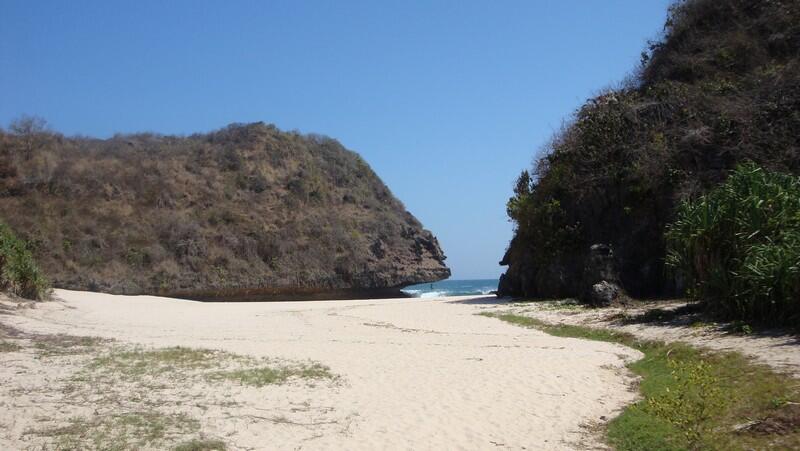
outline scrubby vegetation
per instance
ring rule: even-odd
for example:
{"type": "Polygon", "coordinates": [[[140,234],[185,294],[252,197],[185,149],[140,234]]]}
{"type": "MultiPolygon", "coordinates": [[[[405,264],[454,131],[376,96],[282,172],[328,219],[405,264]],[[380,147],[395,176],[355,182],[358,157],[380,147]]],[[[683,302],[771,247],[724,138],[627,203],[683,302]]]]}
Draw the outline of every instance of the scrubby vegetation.
{"type": "Polygon", "coordinates": [[[765,366],[756,364],[737,353],[716,353],[704,352],[683,344],[640,340],[632,335],[611,330],[570,325],[554,325],[530,317],[507,313],[484,313],[490,316],[524,327],[536,328],[552,335],[619,343],[641,351],[645,358],[629,365],[630,369],[642,378],[639,386],[643,399],[627,408],[609,424],[606,432],[609,443],[617,450],[700,450],[795,449],[800,446],[800,393],[795,379],[775,372],[765,366]]]}
{"type": "Polygon", "coordinates": [[[34,299],[41,299],[45,297],[49,289],[48,283],[35,262],[26,242],[18,239],[7,225],[0,223],[0,291],[4,290],[25,298],[34,299]]]}
{"type": "Polygon", "coordinates": [[[121,451],[148,448],[162,447],[172,436],[196,433],[200,427],[199,420],[178,414],[169,415],[154,411],[142,411],[100,416],[70,418],[68,425],[57,427],[30,431],[31,434],[52,439],[57,449],[71,450],[76,449],[107,450],[121,451]]]}
{"type": "Polygon", "coordinates": [[[676,221],[668,227],[669,262],[688,278],[692,295],[707,303],[714,311],[732,319],[775,324],[797,325],[800,318],[800,177],[770,172],[749,164],[740,167],[720,186],[695,200],[682,203],[678,209],[676,221]]]}
{"type": "Polygon", "coordinates": [[[225,451],[227,448],[224,442],[217,440],[199,439],[195,439],[180,444],[172,449],[175,451],[225,451]]]}
{"type": "Polygon", "coordinates": [[[113,350],[101,356],[95,357],[87,367],[88,373],[84,376],[89,379],[99,376],[115,375],[125,380],[136,382],[144,378],[151,378],[171,374],[180,374],[184,379],[189,379],[191,375],[198,375],[207,381],[216,382],[232,381],[240,384],[261,387],[272,384],[282,384],[294,378],[309,380],[328,379],[332,380],[336,378],[329,368],[317,362],[280,362],[267,359],[258,359],[217,350],[188,348],[184,347],[169,347],[156,349],[127,349],[113,350]]]}
{"type": "Polygon", "coordinates": [[[15,352],[21,349],[21,347],[17,344],[16,343],[3,340],[0,340],[0,353],[5,352],[15,352]]]}
{"type": "Polygon", "coordinates": [[[436,239],[411,215],[360,157],[331,138],[282,131],[262,123],[232,125],[210,133],[183,137],[148,134],[118,135],[105,140],[82,137],[66,137],[48,129],[42,120],[24,117],[0,133],[0,217],[28,242],[32,253],[55,286],[132,294],[155,293],[214,297],[219,294],[264,296],[352,289],[382,289],[442,279],[450,275],[436,239]]]}
{"type": "Polygon", "coordinates": [[[672,5],[662,36],[642,54],[642,66],[619,88],[603,92],[583,105],[544,151],[532,171],[522,172],[507,210],[517,229],[502,263],[510,266],[500,285],[500,293],[531,297],[556,297],[577,296],[589,249],[595,243],[610,244],[618,261],[622,287],[633,296],[667,295],[686,288],[665,266],[666,248],[665,229],[676,217],[680,202],[697,198],[722,183],[738,164],[750,161],[770,171],[792,174],[800,173],[800,14],[800,3],[793,0],[685,0],[672,5]]]}
{"type": "Polygon", "coordinates": [[[19,407],[19,402],[39,408],[20,411],[24,428],[17,426],[4,431],[3,437],[14,449],[115,450],[162,449],[211,451],[237,447],[231,434],[220,435],[219,425],[233,425],[228,431],[236,431],[237,425],[249,425],[256,421],[299,428],[293,433],[312,438],[320,431],[312,426],[336,428],[339,417],[331,417],[332,408],[313,402],[321,394],[339,384],[342,379],[327,367],[317,362],[253,357],[218,350],[184,347],[149,348],[97,337],[25,332],[0,322],[0,353],[12,353],[4,363],[4,383],[0,388],[0,399],[8,399],[11,407],[19,407]],[[270,394],[276,385],[304,386],[303,391],[290,390],[277,397],[270,394]]]}
{"type": "Polygon", "coordinates": [[[318,363],[311,363],[288,366],[284,365],[262,366],[259,367],[217,372],[209,375],[210,380],[225,380],[234,381],[244,385],[259,387],[272,384],[281,384],[292,378],[312,380],[317,379],[333,379],[336,377],[331,373],[329,368],[318,363]]]}

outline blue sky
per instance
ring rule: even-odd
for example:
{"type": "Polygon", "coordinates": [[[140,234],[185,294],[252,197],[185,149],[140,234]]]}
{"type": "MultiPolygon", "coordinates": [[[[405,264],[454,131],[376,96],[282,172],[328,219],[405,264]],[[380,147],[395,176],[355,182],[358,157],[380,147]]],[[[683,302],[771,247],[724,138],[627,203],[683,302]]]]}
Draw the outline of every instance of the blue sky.
{"type": "Polygon", "coordinates": [[[5,125],[22,113],[42,116],[61,133],[107,137],[116,132],[151,131],[170,134],[186,134],[216,129],[232,122],[265,121],[283,129],[328,134],[362,155],[413,214],[440,238],[455,278],[497,277],[503,269],[497,265],[513,232],[504,210],[515,179],[564,121],[588,97],[623,78],[636,66],[647,39],[656,38],[664,23],[669,0],[387,1],[21,1],[0,0],[0,124],[5,125]]]}

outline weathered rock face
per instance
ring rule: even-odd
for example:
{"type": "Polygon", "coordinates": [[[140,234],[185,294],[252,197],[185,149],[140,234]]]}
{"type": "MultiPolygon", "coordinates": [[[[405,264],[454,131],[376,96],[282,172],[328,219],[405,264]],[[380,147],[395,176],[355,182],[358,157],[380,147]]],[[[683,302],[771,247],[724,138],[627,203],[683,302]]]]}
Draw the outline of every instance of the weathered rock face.
{"type": "Polygon", "coordinates": [[[595,244],[590,247],[583,276],[581,292],[581,300],[585,303],[598,306],[608,305],[617,300],[623,293],[620,284],[620,276],[616,259],[610,245],[600,244],[595,244]]]}
{"type": "Polygon", "coordinates": [[[619,278],[619,273],[611,245],[601,244],[595,244],[590,247],[584,273],[584,279],[585,283],[592,284],[602,280],[613,282],[618,282],[619,278]]]}
{"type": "Polygon", "coordinates": [[[596,306],[606,306],[617,300],[621,294],[621,288],[616,284],[604,280],[592,285],[587,292],[584,298],[584,302],[596,306]]]}
{"type": "Polygon", "coordinates": [[[210,298],[322,296],[329,292],[341,297],[353,292],[359,296],[394,292],[405,285],[438,281],[451,275],[437,239],[402,205],[361,158],[330,138],[278,131],[273,125],[233,125],[218,131],[184,138],[144,134],[119,136],[107,140],[68,138],[47,132],[37,135],[36,148],[30,153],[20,151],[30,140],[23,136],[0,133],[0,192],[0,220],[8,223],[22,237],[33,243],[35,256],[55,286],[129,294],[157,293],[210,298]]]}
{"type": "Polygon", "coordinates": [[[510,253],[516,251],[512,246],[500,264],[509,266],[507,272],[501,276],[498,288],[498,296],[504,296],[538,298],[553,298],[578,297],[582,302],[594,305],[606,305],[615,301],[624,295],[620,281],[619,264],[610,245],[596,244],[590,247],[586,253],[579,253],[562,257],[545,265],[536,265],[531,256],[533,252],[528,252],[511,259],[510,253]],[[583,265],[582,271],[578,270],[583,265]]]}
{"type": "Polygon", "coordinates": [[[538,298],[558,298],[578,296],[580,283],[572,277],[577,255],[564,256],[545,265],[538,265],[533,258],[534,253],[523,248],[518,242],[513,241],[499,265],[508,266],[507,271],[501,276],[497,292],[497,296],[504,296],[538,298]]]}

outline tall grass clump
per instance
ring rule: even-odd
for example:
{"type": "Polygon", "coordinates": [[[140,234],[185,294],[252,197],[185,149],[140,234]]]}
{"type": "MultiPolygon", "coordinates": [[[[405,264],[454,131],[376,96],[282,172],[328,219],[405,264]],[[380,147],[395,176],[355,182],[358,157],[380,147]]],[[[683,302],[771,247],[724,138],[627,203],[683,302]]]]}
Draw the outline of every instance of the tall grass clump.
{"type": "Polygon", "coordinates": [[[7,225],[0,223],[0,290],[5,290],[22,297],[32,299],[41,299],[45,297],[49,289],[49,284],[34,261],[33,257],[25,242],[16,237],[12,231],[7,225]]]}
{"type": "Polygon", "coordinates": [[[678,207],[676,221],[667,227],[668,264],[686,276],[691,296],[706,302],[713,311],[731,319],[759,322],[769,324],[796,324],[800,317],[800,177],[771,172],[749,163],[737,167],[724,184],[693,201],[684,202],[678,207]]]}

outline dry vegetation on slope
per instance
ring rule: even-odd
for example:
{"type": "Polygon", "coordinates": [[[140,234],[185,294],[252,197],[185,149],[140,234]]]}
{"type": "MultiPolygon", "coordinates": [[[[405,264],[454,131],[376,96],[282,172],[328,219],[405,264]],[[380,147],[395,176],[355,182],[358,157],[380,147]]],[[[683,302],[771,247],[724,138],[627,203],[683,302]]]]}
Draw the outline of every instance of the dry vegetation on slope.
{"type": "Polygon", "coordinates": [[[27,240],[37,261],[54,286],[129,294],[152,293],[204,296],[258,296],[325,293],[329,296],[337,290],[380,290],[446,278],[449,274],[436,238],[413,217],[358,155],[330,138],[282,131],[264,123],[234,124],[214,132],[183,137],[148,134],[118,135],[106,140],[64,136],[48,131],[40,121],[25,117],[0,134],[0,221],[6,221],[22,239],[27,240]]]}

